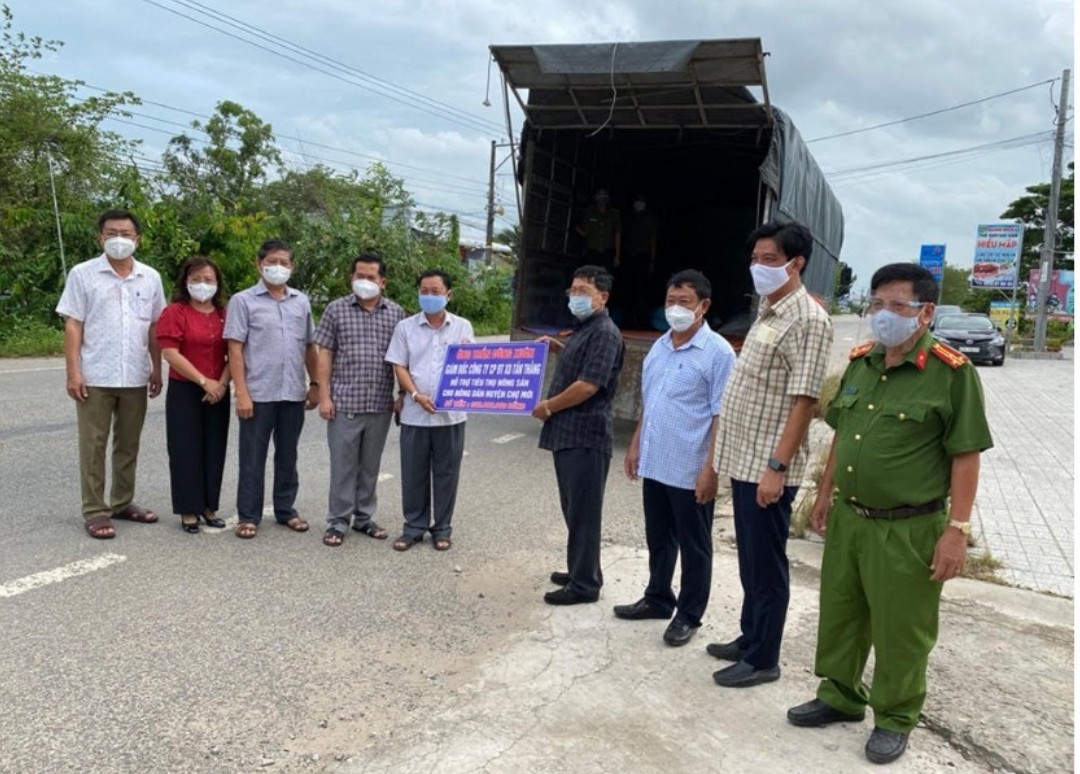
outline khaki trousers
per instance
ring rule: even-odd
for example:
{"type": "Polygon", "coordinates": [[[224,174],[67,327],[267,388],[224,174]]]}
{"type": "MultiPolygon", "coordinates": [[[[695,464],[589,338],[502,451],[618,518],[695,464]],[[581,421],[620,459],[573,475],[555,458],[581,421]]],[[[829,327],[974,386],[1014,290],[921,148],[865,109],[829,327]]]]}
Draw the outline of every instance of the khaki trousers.
{"type": "Polygon", "coordinates": [[[79,444],[80,477],[83,515],[86,520],[121,510],[133,501],[136,478],[136,464],[147,405],[148,395],[146,387],[124,388],[87,387],[88,397],[84,402],[76,402],[79,444]],[[105,461],[110,429],[112,433],[112,487],[109,501],[105,501],[105,461]]]}

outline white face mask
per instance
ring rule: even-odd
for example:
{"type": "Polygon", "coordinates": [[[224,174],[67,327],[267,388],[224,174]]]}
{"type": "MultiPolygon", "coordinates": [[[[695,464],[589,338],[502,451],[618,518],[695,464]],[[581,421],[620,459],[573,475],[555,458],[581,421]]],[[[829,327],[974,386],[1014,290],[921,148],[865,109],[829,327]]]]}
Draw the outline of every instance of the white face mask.
{"type": "Polygon", "coordinates": [[[291,269],[278,265],[267,265],[262,267],[262,276],[267,284],[275,286],[281,286],[287,283],[291,275],[291,269]]]}
{"type": "Polygon", "coordinates": [[[669,326],[673,331],[681,333],[690,328],[696,320],[696,313],[697,309],[692,310],[678,305],[673,305],[665,307],[665,317],[669,326]]]}
{"type": "Polygon", "coordinates": [[[107,239],[104,243],[104,250],[107,256],[115,260],[124,260],[132,256],[136,247],[136,243],[132,240],[125,237],[118,236],[107,239]]]}
{"type": "Polygon", "coordinates": [[[767,296],[779,290],[790,278],[787,269],[791,261],[779,267],[773,267],[755,263],[750,266],[750,270],[756,293],[762,296],[767,296]]]}
{"type": "Polygon", "coordinates": [[[897,347],[915,335],[920,325],[919,317],[905,317],[886,309],[873,313],[870,317],[870,326],[873,333],[880,342],[887,347],[897,347]]]}
{"type": "Polygon", "coordinates": [[[370,300],[378,296],[381,290],[378,284],[368,279],[358,279],[353,281],[352,286],[353,293],[362,300],[370,300]]]}
{"type": "Polygon", "coordinates": [[[206,302],[212,299],[217,290],[217,285],[208,283],[189,283],[187,286],[188,293],[192,299],[198,302],[206,302]]]}

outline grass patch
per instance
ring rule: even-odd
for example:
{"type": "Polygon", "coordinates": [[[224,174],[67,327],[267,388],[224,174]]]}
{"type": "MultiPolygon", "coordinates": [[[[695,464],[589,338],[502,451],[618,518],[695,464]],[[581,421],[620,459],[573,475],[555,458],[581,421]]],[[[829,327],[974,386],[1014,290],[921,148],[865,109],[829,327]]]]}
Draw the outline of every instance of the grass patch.
{"type": "Polygon", "coordinates": [[[988,549],[984,549],[981,554],[968,554],[961,577],[1002,585],[1008,585],[996,572],[1004,567],[1004,562],[994,557],[988,549]]]}
{"type": "Polygon", "coordinates": [[[0,333],[0,357],[17,357],[46,356],[62,354],[64,350],[64,335],[63,331],[39,321],[15,318],[6,322],[0,333]]]}

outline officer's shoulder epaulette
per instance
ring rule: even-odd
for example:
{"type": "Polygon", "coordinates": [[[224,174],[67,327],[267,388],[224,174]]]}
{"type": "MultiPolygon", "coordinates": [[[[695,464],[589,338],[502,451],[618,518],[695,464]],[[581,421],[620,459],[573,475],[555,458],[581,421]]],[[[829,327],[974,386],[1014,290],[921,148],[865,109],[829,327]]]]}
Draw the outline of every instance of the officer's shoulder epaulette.
{"type": "Polygon", "coordinates": [[[954,370],[959,368],[968,361],[967,356],[953,348],[939,341],[933,344],[930,351],[937,357],[948,365],[954,370]]]}
{"type": "Polygon", "coordinates": [[[857,346],[850,351],[849,356],[849,360],[855,360],[868,354],[874,347],[876,342],[871,341],[858,346],[857,346]]]}

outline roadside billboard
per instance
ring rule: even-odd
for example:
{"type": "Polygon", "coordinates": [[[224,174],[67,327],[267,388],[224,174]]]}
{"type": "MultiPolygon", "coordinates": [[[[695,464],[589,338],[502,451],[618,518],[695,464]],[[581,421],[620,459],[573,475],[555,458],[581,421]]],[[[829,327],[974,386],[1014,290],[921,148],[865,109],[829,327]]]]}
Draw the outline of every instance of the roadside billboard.
{"type": "Polygon", "coordinates": [[[943,278],[945,259],[945,245],[937,244],[923,244],[920,250],[920,265],[930,271],[937,283],[941,285],[943,278]]]}
{"type": "MultiPolygon", "coordinates": [[[[1047,311],[1049,316],[1054,319],[1068,320],[1074,316],[1074,272],[1070,270],[1052,270],[1051,279],[1047,303],[1047,311]]],[[[1037,300],[1040,278],[1040,269],[1032,269],[1029,276],[1027,304],[1028,310],[1033,313],[1036,311],[1037,300]]]]}
{"type": "Polygon", "coordinates": [[[989,289],[1012,290],[1017,282],[1019,260],[1023,239],[1023,226],[1019,224],[986,224],[978,226],[971,283],[972,287],[989,289]]]}
{"type": "Polygon", "coordinates": [[[989,317],[996,326],[1003,330],[1007,327],[1010,319],[1014,319],[1020,316],[1022,309],[1022,304],[1018,300],[1014,305],[1011,301],[1004,300],[1000,301],[990,301],[989,317]]]}

